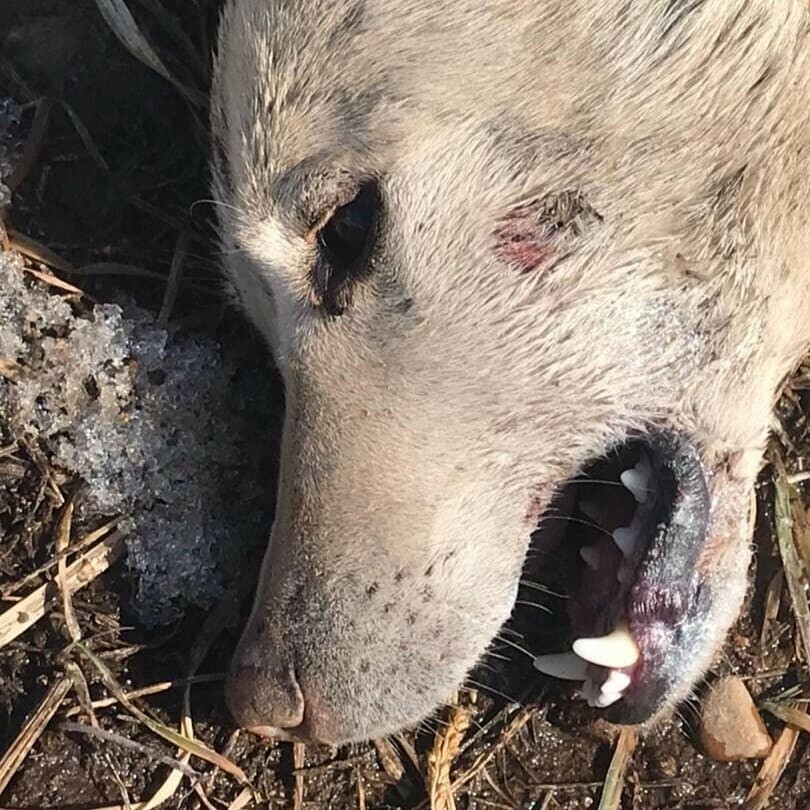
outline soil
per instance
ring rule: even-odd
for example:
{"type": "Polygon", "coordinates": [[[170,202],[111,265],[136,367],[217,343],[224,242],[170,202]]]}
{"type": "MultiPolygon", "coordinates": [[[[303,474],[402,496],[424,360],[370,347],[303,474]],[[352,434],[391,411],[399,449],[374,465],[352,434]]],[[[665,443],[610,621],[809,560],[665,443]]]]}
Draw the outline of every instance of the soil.
{"type": "MultiPolygon", "coordinates": [[[[265,349],[220,297],[210,205],[191,205],[208,196],[206,111],[185,101],[172,86],[131,57],[111,33],[92,0],[4,0],[0,7],[0,93],[26,105],[22,129],[30,126],[37,98],[56,100],[42,150],[15,196],[8,224],[79,268],[96,265],[92,274],[61,274],[100,300],[122,286],[155,312],[160,306],[179,233],[191,233],[193,249],[184,276],[195,285],[183,288],[172,318],[186,330],[205,328],[226,345],[242,347],[246,358],[265,349]],[[122,275],[115,264],[147,269],[158,276],[122,275]]],[[[463,778],[483,754],[490,762],[456,792],[459,810],[585,808],[598,804],[617,733],[564,687],[537,676],[527,658],[506,644],[491,668],[476,672],[458,698],[473,719],[453,768],[455,778],[463,778]]],[[[290,745],[266,743],[234,729],[225,709],[219,680],[194,686],[191,709],[197,737],[241,766],[264,808],[412,808],[424,805],[427,755],[444,714],[389,742],[394,762],[375,744],[306,748],[302,767],[290,745]]],[[[85,808],[133,803],[149,795],[168,772],[155,756],[177,754],[118,704],[95,711],[100,729],[118,734],[119,742],[104,741],[66,728],[69,710],[80,703],[72,691],[0,796],[4,808],[85,808]],[[148,752],[121,745],[120,739],[148,746],[148,752]]],[[[697,701],[682,706],[676,717],[643,737],[632,758],[621,799],[624,808],[723,808],[742,805],[761,763],[717,764],[702,755],[695,741],[697,701]]],[[[128,569],[120,562],[76,597],[75,606],[83,636],[126,690],[183,677],[206,616],[193,615],[157,634],[132,626],[128,569]]],[[[755,698],[776,695],[796,683],[808,688],[807,672],[796,662],[799,645],[785,588],[776,620],[764,621],[765,595],[781,568],[773,536],[773,492],[768,468],[759,487],[755,558],[748,604],[713,675],[733,673],[743,676],[755,698]]],[[[68,648],[64,617],[55,610],[16,641],[0,649],[0,751],[7,749],[51,685],[80,664],[93,699],[107,695],[97,669],[68,648]]],[[[47,463],[31,447],[0,459],[0,590],[51,558],[57,506],[48,494],[47,463]]],[[[180,81],[205,93],[217,0],[139,0],[129,3],[142,28],[180,81]]],[[[788,389],[777,413],[784,428],[779,438],[793,469],[810,448],[810,395],[806,379],[788,389]]],[[[810,745],[803,735],[768,805],[781,808],[810,807],[810,745]]],[[[557,633],[558,617],[529,607],[517,613],[510,629],[523,634],[525,645],[538,647],[557,633]]],[[[204,795],[217,807],[227,807],[243,789],[235,779],[194,758],[204,795]]],[[[222,673],[239,632],[233,622],[219,634],[199,671],[222,673]]],[[[173,689],[139,701],[161,720],[177,728],[183,690],[173,689]]],[[[182,808],[203,806],[187,778],[164,806],[182,808]]],[[[783,725],[766,714],[768,728],[776,737],[783,725]]],[[[537,602],[537,594],[528,590],[521,599],[537,602]]],[[[0,448],[9,443],[0,426],[0,448]]]]}

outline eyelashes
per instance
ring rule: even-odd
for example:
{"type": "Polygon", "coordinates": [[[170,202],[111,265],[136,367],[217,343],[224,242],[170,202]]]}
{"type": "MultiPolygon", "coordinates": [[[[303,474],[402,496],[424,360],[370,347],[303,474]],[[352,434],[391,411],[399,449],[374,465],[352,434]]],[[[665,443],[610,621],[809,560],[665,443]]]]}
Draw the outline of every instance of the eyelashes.
{"type": "Polygon", "coordinates": [[[316,301],[331,316],[336,317],[341,315],[349,305],[353,284],[368,273],[370,257],[377,233],[381,202],[378,188],[372,183],[364,183],[354,197],[334,210],[331,215],[320,227],[316,235],[318,253],[312,273],[312,285],[316,301]]]}

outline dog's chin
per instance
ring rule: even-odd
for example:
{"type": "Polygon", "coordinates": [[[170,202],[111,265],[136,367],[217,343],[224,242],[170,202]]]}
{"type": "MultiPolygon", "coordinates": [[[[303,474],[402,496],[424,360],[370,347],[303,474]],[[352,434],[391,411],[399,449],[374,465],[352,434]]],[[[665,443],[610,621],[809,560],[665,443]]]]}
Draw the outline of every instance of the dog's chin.
{"type": "MultiPolygon", "coordinates": [[[[644,724],[658,717],[685,695],[709,663],[727,628],[717,628],[717,580],[706,576],[705,556],[709,536],[710,498],[707,476],[695,445],[676,432],[660,432],[631,439],[589,465],[560,492],[550,512],[566,509],[568,529],[543,548],[555,564],[563,566],[571,640],[569,651],[536,657],[535,667],[548,675],[579,682],[582,694],[591,706],[604,710],[609,721],[627,724],[644,724]]],[[[537,542],[543,547],[543,520],[537,542]]]]}

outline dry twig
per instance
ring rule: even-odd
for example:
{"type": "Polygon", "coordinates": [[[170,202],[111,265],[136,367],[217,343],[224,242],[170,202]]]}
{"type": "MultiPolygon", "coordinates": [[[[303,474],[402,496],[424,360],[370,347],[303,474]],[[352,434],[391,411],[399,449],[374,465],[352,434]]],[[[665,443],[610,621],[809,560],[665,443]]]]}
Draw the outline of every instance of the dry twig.
{"type": "MultiPolygon", "coordinates": [[[[224,680],[224,673],[213,673],[212,674],[200,675],[152,684],[141,688],[125,692],[126,697],[131,700],[162,693],[175,688],[185,687],[189,683],[210,683],[224,680]]],[[[119,703],[116,697],[108,697],[93,701],[89,705],[92,710],[107,708],[119,703]]],[[[67,718],[81,713],[81,707],[73,707],[65,712],[63,716],[67,718]]]]}
{"type": "Polygon", "coordinates": [[[385,772],[394,783],[398,783],[404,776],[405,770],[394,746],[384,737],[374,741],[374,744],[378,754],[380,762],[385,772]]]}
{"type": "Polygon", "coordinates": [[[535,710],[533,706],[527,706],[522,708],[502,731],[498,740],[494,742],[491,746],[478,757],[468,771],[454,781],[453,786],[454,792],[464,785],[468,783],[497,755],[498,751],[510,741],[529,721],[535,710]]]}
{"type": "MultiPolygon", "coordinates": [[[[53,583],[46,583],[8,609],[0,615],[0,649],[18,637],[42,618],[59,600],[58,590],[53,583]]],[[[116,531],[68,566],[65,572],[64,586],[73,594],[94,580],[119,558],[123,550],[123,534],[116,531]]]]}
{"type": "Polygon", "coordinates": [[[65,621],[70,640],[74,642],[81,638],[81,632],[72,603],[70,583],[68,579],[66,554],[69,546],[75,502],[75,493],[66,503],[57,521],[55,531],[55,550],[59,558],[57,566],[57,581],[61,595],[65,621]]]}
{"type": "Polygon", "coordinates": [[[117,38],[132,55],[145,65],[171,83],[190,104],[199,107],[205,107],[205,101],[199,93],[188,88],[176,79],[170,72],[139,29],[126,4],[123,0],[96,0],[96,4],[103,18],[117,38]]]}
{"type": "Polygon", "coordinates": [[[199,774],[186,763],[165,755],[158,750],[111,731],[90,725],[65,720],[60,726],[64,731],[78,733],[98,738],[106,742],[111,742],[122,747],[145,755],[153,761],[169,765],[173,768],[194,779],[198,778],[199,774]]]}
{"type": "Polygon", "coordinates": [[[762,704],[765,710],[795,729],[810,733],[810,717],[804,709],[784,703],[780,703],[769,701],[762,704]]]}
{"type": "Polygon", "coordinates": [[[803,643],[804,658],[806,665],[810,666],[810,605],[805,587],[805,567],[799,554],[797,539],[794,532],[795,525],[799,525],[798,506],[799,501],[794,488],[788,481],[783,460],[779,454],[773,454],[774,471],[776,532],[786,580],[796,619],[796,624],[803,643]]]}
{"type": "Polygon", "coordinates": [[[743,810],[764,810],[767,806],[772,794],[782,775],[794,751],[799,733],[796,729],[786,726],[782,731],[768,756],[764,761],[757,776],[756,780],[748,795],[743,810]]]}
{"type": "Polygon", "coordinates": [[[63,551],[54,555],[49,561],[30,572],[20,579],[6,586],[0,593],[0,599],[8,599],[20,590],[29,584],[39,576],[57,565],[59,561],[68,556],[79,552],[92,545],[112,531],[123,518],[119,516],[108,521],[63,551]]]}
{"type": "Polygon", "coordinates": [[[96,667],[106,686],[115,696],[124,708],[151,731],[173,745],[189,753],[214,765],[242,782],[246,782],[247,778],[243,771],[231,761],[197,740],[190,739],[151,717],[127,698],[126,694],[103,661],[82,643],[76,643],[70,646],[80,651],[96,667]]]}
{"type": "Polygon", "coordinates": [[[191,239],[189,230],[182,230],[179,235],[177,240],[160,312],[157,321],[158,326],[163,329],[167,327],[177,296],[180,286],[182,273],[191,239]]]}
{"type": "MultiPolygon", "coordinates": [[[[7,228],[10,247],[22,255],[34,261],[67,273],[72,272],[72,266],[69,262],[41,243],[11,228],[7,228]]],[[[49,274],[26,268],[26,272],[52,286],[56,286],[68,292],[81,294],[81,290],[49,274]]]]}
{"type": "Polygon", "coordinates": [[[302,810],[304,803],[304,786],[305,775],[302,770],[305,762],[305,746],[301,743],[293,743],[293,764],[296,771],[294,777],[294,801],[293,806],[294,810],[302,810]]]}
{"type": "Polygon", "coordinates": [[[624,726],[617,739],[615,750],[606,776],[598,810],[617,810],[620,806],[623,787],[627,770],[637,743],[637,733],[634,727],[624,726]]]}
{"type": "Polygon", "coordinates": [[[36,111],[24,145],[22,153],[15,165],[11,175],[4,183],[12,192],[17,190],[29,174],[36,163],[41,152],[50,119],[51,112],[53,108],[53,99],[43,98],[36,102],[36,111]]]}
{"type": "Polygon", "coordinates": [[[71,680],[64,676],[53,684],[34,713],[26,723],[15,740],[8,749],[0,762],[0,795],[1,795],[61,704],[71,687],[71,680]]]}

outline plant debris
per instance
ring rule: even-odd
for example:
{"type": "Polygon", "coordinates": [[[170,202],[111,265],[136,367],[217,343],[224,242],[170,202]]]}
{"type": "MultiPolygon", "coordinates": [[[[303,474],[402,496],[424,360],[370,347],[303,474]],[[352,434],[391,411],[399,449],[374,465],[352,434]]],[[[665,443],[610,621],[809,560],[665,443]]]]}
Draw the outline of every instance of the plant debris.
{"type": "MultiPolygon", "coordinates": [[[[260,808],[407,810],[442,805],[460,810],[581,810],[598,806],[642,810],[810,807],[810,748],[804,739],[810,686],[802,628],[810,550],[802,522],[810,492],[810,363],[797,370],[777,408],[771,466],[761,475],[750,600],[709,680],[740,677],[760,708],[775,743],[766,760],[717,763],[702,755],[696,740],[702,693],[645,735],[611,727],[560,684],[546,682],[503,636],[460,694],[452,710],[385,740],[334,748],[271,743],[232,728],[220,684],[238,634],[237,603],[245,614],[272,516],[283,396],[260,341],[222,301],[217,273],[220,262],[208,199],[205,96],[220,0],[4,0],[0,5],[0,751],[0,805],[14,810],[260,808]]],[[[529,651],[544,644],[559,617],[542,613],[536,597],[522,600],[507,632],[529,651]]]]}

